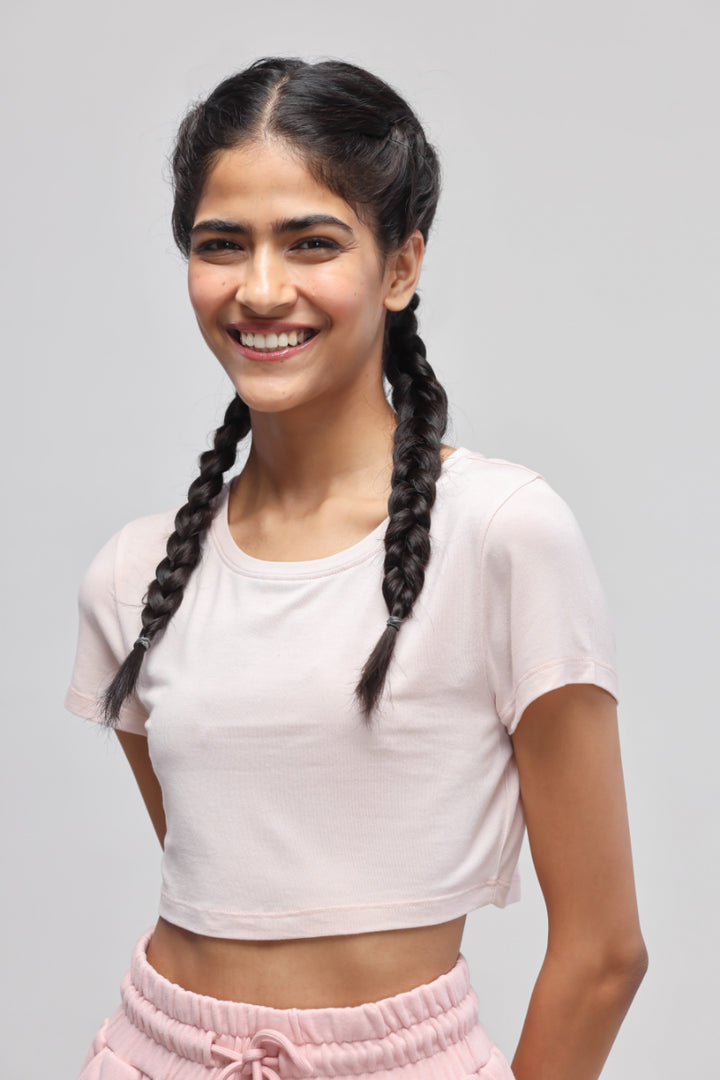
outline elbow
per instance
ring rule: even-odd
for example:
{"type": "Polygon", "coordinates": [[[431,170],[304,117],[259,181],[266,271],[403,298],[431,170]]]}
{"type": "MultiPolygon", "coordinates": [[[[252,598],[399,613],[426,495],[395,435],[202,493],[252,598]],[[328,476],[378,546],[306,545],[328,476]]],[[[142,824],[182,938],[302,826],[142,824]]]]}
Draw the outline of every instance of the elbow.
{"type": "Polygon", "coordinates": [[[631,997],[636,993],[647,972],[649,964],[649,955],[643,938],[640,936],[636,942],[623,953],[621,963],[616,963],[616,970],[632,989],[631,997]]]}
{"type": "Polygon", "coordinates": [[[629,1006],[636,994],[648,970],[649,960],[647,949],[643,937],[639,936],[628,941],[610,944],[597,959],[596,976],[598,983],[603,989],[603,994],[629,1006]]]}
{"type": "Polygon", "coordinates": [[[608,1008],[625,1010],[632,1002],[648,970],[648,953],[643,937],[639,934],[623,940],[588,941],[579,946],[576,940],[569,949],[566,942],[556,948],[550,947],[548,955],[553,966],[558,965],[564,972],[564,977],[578,988],[582,987],[594,997],[603,1001],[608,1008]]]}

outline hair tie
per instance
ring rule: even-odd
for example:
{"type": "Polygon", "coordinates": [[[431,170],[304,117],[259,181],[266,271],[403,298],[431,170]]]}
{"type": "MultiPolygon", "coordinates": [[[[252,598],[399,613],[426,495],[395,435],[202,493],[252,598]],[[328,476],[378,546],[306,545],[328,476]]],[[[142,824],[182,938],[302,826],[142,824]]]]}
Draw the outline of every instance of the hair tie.
{"type": "Polygon", "coordinates": [[[400,617],[396,616],[390,616],[387,621],[386,625],[397,631],[399,630],[400,626],[404,620],[400,617]]]}
{"type": "Polygon", "coordinates": [[[133,647],[140,645],[147,651],[151,643],[151,639],[147,636],[143,635],[138,637],[134,643],[133,647]]]}

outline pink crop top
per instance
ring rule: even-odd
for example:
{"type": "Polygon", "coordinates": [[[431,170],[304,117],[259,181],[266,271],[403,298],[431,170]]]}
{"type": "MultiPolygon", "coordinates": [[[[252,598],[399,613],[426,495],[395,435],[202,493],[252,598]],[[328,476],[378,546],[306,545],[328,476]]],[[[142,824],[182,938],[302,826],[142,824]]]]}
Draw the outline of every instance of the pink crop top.
{"type": "MultiPolygon", "coordinates": [[[[503,906],[518,897],[516,868],[524,827],[511,735],[530,701],[566,683],[595,683],[617,698],[614,637],[600,582],[572,510],[540,475],[525,467],[459,448],[444,463],[432,516],[430,564],[411,619],[401,628],[376,728],[367,731],[352,698],[357,678],[388,617],[381,591],[385,521],[354,546],[328,557],[302,562],[270,562],[251,557],[237,547],[227,525],[228,485],[219,497],[201,559],[174,618],[146,655],[136,695],[122,710],[120,729],[147,735],[151,760],[162,789],[167,821],[159,911],[169,921],[200,934],[243,939],[276,939],[362,932],[442,923],[489,903],[503,906]]],[[[138,519],[121,529],[95,557],[81,585],[78,649],[66,706],[80,717],[97,720],[99,696],[138,635],[143,596],[164,553],[174,511],[138,519]]]]}

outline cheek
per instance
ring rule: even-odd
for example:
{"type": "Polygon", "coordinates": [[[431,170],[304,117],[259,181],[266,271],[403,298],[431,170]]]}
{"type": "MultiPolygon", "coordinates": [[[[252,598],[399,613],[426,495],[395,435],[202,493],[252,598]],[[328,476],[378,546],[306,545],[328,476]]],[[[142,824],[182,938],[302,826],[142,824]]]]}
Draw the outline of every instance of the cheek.
{"type": "Polygon", "coordinates": [[[188,292],[191,303],[196,313],[199,318],[212,314],[223,302],[228,289],[228,283],[224,275],[220,275],[198,271],[188,273],[188,292]]]}
{"type": "Polygon", "coordinates": [[[313,283],[312,289],[307,291],[308,298],[324,309],[338,323],[361,325],[374,325],[384,318],[385,311],[377,278],[374,274],[360,279],[357,275],[348,275],[346,279],[338,276],[330,280],[313,283]]]}

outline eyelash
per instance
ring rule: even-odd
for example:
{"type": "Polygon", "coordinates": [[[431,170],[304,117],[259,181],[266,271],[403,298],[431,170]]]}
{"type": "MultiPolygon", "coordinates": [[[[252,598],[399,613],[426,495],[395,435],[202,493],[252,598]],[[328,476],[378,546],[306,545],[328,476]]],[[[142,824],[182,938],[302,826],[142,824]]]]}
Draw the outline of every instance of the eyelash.
{"type": "Polygon", "coordinates": [[[194,249],[195,252],[215,252],[227,250],[233,250],[237,249],[238,245],[231,241],[224,239],[213,239],[198,244],[194,249]]]}
{"type": "Polygon", "coordinates": [[[299,241],[295,247],[299,249],[304,245],[319,245],[316,247],[312,247],[304,248],[304,250],[319,250],[323,248],[339,250],[340,246],[336,242],[324,237],[310,237],[299,241]]]}
{"type": "MultiPolygon", "coordinates": [[[[340,250],[340,245],[327,237],[308,237],[297,242],[291,250],[317,251],[322,250],[340,250]]],[[[232,240],[221,238],[215,238],[201,243],[194,249],[196,253],[209,252],[219,252],[241,250],[241,246],[232,240]]]]}

